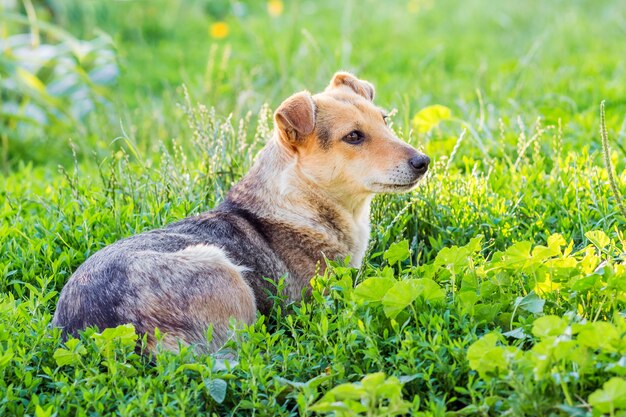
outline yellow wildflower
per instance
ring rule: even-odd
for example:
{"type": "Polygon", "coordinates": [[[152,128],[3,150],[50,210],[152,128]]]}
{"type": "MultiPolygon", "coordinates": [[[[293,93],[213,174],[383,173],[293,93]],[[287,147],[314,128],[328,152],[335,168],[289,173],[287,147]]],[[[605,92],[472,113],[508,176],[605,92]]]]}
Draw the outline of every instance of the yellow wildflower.
{"type": "Polygon", "coordinates": [[[215,39],[222,39],[228,36],[229,32],[229,27],[227,23],[222,21],[219,21],[212,24],[211,25],[209,29],[210,36],[215,39]]]}
{"type": "Polygon", "coordinates": [[[274,17],[280,16],[283,12],[284,8],[283,2],[280,0],[269,0],[267,4],[267,9],[269,14],[274,17]]]}

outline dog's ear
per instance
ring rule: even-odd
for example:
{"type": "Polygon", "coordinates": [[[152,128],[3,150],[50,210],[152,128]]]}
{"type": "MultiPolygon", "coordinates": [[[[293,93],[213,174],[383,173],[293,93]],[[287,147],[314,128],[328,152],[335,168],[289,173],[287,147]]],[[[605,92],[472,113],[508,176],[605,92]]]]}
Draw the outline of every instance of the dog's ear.
{"type": "Polygon", "coordinates": [[[356,93],[373,102],[375,92],[374,86],[370,83],[364,80],[360,80],[353,75],[347,72],[337,72],[333,77],[327,89],[336,88],[346,86],[353,90],[356,93]]]}
{"type": "Polygon", "coordinates": [[[285,100],[276,111],[274,115],[275,124],[277,128],[280,139],[292,147],[295,147],[302,142],[303,138],[313,133],[315,125],[315,104],[310,93],[304,91],[295,94],[285,100]]]}

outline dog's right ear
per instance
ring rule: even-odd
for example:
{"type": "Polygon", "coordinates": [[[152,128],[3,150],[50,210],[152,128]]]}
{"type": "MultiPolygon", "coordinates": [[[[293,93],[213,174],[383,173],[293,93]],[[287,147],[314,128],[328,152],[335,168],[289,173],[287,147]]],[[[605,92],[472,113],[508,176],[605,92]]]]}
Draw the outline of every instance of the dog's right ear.
{"type": "Polygon", "coordinates": [[[276,111],[274,115],[275,124],[280,138],[285,144],[294,149],[301,143],[305,137],[313,133],[315,124],[315,104],[310,93],[304,91],[295,94],[285,100],[276,111]]]}

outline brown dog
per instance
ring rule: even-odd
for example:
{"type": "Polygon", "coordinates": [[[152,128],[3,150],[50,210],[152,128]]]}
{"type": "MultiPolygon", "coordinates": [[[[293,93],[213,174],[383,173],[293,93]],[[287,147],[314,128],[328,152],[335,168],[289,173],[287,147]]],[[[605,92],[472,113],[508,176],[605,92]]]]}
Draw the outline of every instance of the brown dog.
{"type": "Polygon", "coordinates": [[[157,327],[163,335],[163,347],[177,351],[179,343],[192,344],[201,350],[215,351],[226,341],[231,330],[229,320],[252,324],[258,311],[265,314],[272,305],[268,293],[274,287],[263,278],[277,279],[285,275],[286,294],[290,300],[298,300],[325,256],[330,259],[343,259],[348,256],[355,267],[361,264],[368,243],[370,202],[376,193],[401,192],[411,190],[428,169],[429,158],[397,138],[387,126],[384,113],[373,104],[374,90],[372,85],[347,73],[336,73],[326,91],[315,95],[302,91],[286,99],[275,113],[275,133],[261,152],[251,170],[229,193],[225,201],[213,210],[158,229],[119,241],[96,253],[77,269],[62,291],[52,323],[72,335],[88,326],[104,328],[132,322],[139,333],[147,333],[150,346],[154,348],[154,332],[157,327]],[[207,344],[207,330],[213,326],[213,340],[207,344]]]}

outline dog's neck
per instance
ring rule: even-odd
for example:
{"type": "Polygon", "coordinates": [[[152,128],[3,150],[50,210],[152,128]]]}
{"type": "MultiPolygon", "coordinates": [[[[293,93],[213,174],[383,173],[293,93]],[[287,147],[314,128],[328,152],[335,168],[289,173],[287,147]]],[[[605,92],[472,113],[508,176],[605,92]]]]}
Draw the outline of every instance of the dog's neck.
{"type": "Polygon", "coordinates": [[[313,231],[318,236],[324,236],[334,243],[345,247],[345,256],[350,256],[352,265],[360,265],[366,249],[370,228],[369,223],[370,205],[373,195],[365,195],[348,199],[339,193],[335,194],[318,186],[299,169],[297,157],[279,144],[277,138],[273,137],[259,155],[255,163],[246,176],[232,188],[228,196],[229,201],[249,210],[263,218],[291,226],[296,230],[313,231]]]}

